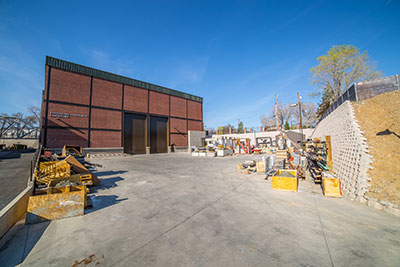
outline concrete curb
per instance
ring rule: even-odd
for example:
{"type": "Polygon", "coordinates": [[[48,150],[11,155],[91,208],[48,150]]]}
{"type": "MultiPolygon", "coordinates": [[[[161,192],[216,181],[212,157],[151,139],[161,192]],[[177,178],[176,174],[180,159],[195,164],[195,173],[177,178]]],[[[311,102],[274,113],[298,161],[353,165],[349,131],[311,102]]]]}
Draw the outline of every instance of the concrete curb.
{"type": "Polygon", "coordinates": [[[29,198],[33,192],[33,184],[29,185],[16,197],[6,206],[0,211],[0,238],[2,238],[7,232],[15,223],[21,219],[26,212],[29,198]]]}

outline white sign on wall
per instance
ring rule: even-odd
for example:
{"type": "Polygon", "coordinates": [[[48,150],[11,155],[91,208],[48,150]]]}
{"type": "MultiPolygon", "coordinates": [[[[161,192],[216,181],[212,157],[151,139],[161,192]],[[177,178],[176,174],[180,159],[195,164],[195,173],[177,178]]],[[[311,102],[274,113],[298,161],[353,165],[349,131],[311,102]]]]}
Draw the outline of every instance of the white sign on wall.
{"type": "Polygon", "coordinates": [[[51,117],[60,118],[65,118],[78,117],[87,118],[88,116],[89,115],[81,114],[76,114],[66,113],[54,112],[50,112],[51,117]]]}

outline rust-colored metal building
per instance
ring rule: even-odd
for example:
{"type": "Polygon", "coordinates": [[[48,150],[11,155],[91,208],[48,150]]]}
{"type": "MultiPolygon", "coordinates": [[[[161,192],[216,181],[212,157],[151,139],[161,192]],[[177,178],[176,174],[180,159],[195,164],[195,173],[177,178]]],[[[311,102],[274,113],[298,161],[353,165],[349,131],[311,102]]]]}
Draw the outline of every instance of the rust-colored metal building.
{"type": "Polygon", "coordinates": [[[42,112],[41,141],[45,148],[61,148],[64,144],[79,145],[88,149],[99,150],[122,151],[133,154],[156,153],[166,153],[171,146],[177,149],[187,147],[189,130],[199,131],[203,130],[203,117],[202,98],[197,96],[107,72],[46,56],[45,77],[45,88],[43,93],[42,112]]]}

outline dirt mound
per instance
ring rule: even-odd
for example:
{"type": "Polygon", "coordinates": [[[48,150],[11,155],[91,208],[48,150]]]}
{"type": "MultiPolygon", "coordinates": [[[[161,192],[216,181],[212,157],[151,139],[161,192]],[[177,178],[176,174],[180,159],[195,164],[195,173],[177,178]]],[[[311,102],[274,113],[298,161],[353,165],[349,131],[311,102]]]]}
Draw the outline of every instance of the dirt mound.
{"type": "Polygon", "coordinates": [[[396,90],[359,102],[353,104],[356,117],[367,140],[367,144],[369,148],[369,152],[373,157],[372,169],[368,170],[368,174],[372,179],[368,194],[367,195],[374,198],[392,203],[400,206],[400,90],[396,90]]]}

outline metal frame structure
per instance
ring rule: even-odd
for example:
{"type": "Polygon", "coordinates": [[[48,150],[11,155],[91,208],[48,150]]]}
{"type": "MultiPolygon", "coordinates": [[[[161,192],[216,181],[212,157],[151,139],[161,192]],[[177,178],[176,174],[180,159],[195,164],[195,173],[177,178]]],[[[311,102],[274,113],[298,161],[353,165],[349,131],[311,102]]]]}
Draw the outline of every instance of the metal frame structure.
{"type": "Polygon", "coordinates": [[[0,116],[0,138],[7,139],[38,139],[40,134],[39,126],[32,122],[32,120],[15,116],[0,116]]]}

